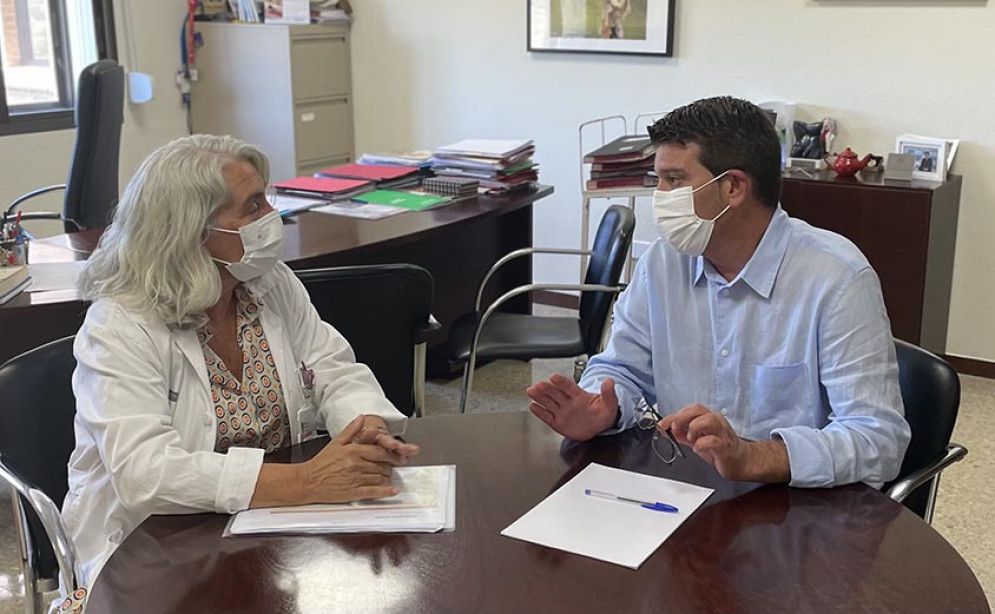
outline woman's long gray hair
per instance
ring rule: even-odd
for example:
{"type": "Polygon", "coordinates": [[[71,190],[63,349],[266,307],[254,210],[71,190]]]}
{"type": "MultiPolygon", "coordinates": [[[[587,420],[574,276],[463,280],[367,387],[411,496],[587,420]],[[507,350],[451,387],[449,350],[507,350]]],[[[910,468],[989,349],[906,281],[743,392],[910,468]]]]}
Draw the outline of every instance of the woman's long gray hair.
{"type": "Polygon", "coordinates": [[[224,167],[241,160],[252,164],[266,183],[269,178],[269,161],[259,149],[229,136],[195,135],[175,140],[155,151],[143,162],[129,182],[115,211],[111,226],[106,230],[81,275],[80,289],[85,300],[111,298],[126,308],[147,314],[169,326],[189,326],[201,320],[205,309],[217,303],[221,289],[220,273],[204,245],[207,228],[214,215],[230,198],[224,167]]]}

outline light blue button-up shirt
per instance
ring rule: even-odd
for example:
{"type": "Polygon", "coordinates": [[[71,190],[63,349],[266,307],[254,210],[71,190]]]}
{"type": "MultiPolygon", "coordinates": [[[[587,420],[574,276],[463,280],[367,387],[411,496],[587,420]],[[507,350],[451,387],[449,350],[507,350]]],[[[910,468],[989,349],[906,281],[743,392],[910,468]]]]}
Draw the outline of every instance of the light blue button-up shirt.
{"type": "Polygon", "coordinates": [[[635,404],[643,396],[665,416],[695,402],[722,413],[739,436],[757,441],[779,438],[787,445],[792,486],[827,487],[862,481],[876,487],[897,476],[910,436],[901,399],[894,345],[877,275],[859,250],[845,238],[792,218],[778,208],[753,256],[735,279],[728,283],[705,258],[682,256],[664,240],[655,241],[640,259],[632,281],[616,305],[610,339],[604,352],[592,358],[579,385],[595,393],[604,379],[614,378],[622,412],[621,429],[632,427],[636,423],[635,404]]]}

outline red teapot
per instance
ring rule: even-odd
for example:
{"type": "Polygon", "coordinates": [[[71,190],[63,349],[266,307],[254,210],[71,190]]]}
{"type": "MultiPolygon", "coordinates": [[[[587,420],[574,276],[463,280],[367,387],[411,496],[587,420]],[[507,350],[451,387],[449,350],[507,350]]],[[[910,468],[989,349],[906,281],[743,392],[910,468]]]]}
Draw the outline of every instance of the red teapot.
{"type": "Polygon", "coordinates": [[[872,157],[872,154],[867,154],[862,158],[858,158],[857,154],[848,147],[842,152],[834,155],[826,155],[824,159],[836,172],[839,177],[852,177],[859,171],[866,168],[872,157]]]}

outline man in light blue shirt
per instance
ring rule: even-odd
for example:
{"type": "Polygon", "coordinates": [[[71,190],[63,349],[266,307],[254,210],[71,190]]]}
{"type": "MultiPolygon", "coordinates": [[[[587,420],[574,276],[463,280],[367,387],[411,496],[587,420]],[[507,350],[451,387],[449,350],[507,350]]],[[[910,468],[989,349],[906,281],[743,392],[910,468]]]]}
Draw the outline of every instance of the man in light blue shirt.
{"type": "Polygon", "coordinates": [[[579,384],[558,374],[529,388],[530,409],[553,429],[571,439],[581,440],[630,428],[640,419],[636,404],[643,398],[665,416],[657,428],[671,428],[675,436],[729,480],[788,482],[793,486],[827,487],[862,481],[877,487],[897,476],[910,436],[899,388],[894,346],[877,276],[859,250],[848,239],[788,217],[778,205],[780,189],[780,147],[773,127],[762,110],[745,101],[724,97],[698,101],[673,111],[649,130],[657,149],[655,164],[660,186],[654,197],[654,213],[661,238],[642,255],[630,284],[616,305],[610,340],[604,352],[592,358],[579,384]]]}

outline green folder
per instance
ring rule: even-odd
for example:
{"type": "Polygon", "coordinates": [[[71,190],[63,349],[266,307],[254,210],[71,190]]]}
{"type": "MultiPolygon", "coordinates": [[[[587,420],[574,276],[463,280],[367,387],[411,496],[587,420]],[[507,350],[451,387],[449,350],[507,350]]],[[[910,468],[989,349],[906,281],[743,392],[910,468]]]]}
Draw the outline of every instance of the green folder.
{"type": "Polygon", "coordinates": [[[413,211],[420,211],[438,204],[449,202],[450,198],[396,191],[377,190],[356,196],[352,200],[365,203],[391,206],[404,208],[413,211]]]}

